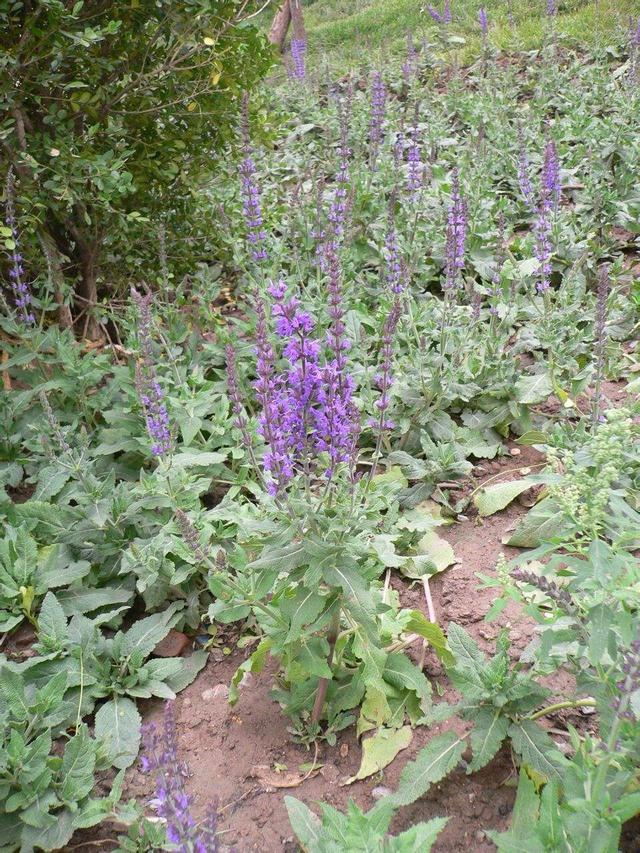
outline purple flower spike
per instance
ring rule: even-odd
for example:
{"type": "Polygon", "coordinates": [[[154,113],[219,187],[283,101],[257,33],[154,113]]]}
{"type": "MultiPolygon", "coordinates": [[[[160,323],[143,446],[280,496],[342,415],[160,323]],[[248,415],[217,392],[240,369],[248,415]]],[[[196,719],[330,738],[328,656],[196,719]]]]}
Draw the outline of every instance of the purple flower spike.
{"type": "Polygon", "coordinates": [[[304,81],[306,75],[305,64],[306,42],[305,38],[297,38],[293,37],[291,41],[291,55],[293,59],[293,74],[294,78],[300,81],[304,81]]]}
{"type": "Polygon", "coordinates": [[[23,257],[19,248],[19,237],[14,205],[14,179],[13,170],[9,168],[6,184],[5,222],[11,233],[11,238],[14,245],[9,254],[10,264],[9,273],[10,283],[19,317],[22,323],[29,325],[35,324],[35,316],[32,311],[32,298],[29,286],[24,279],[25,271],[23,264],[23,257]]]}
{"type": "Polygon", "coordinates": [[[557,0],[546,0],[546,13],[548,17],[553,18],[557,17],[558,9],[557,4],[557,0]]]}
{"type": "Polygon", "coordinates": [[[542,179],[542,186],[543,194],[553,201],[553,207],[557,207],[561,191],[560,170],[559,161],[554,140],[549,139],[545,146],[542,179]]]}
{"type": "Polygon", "coordinates": [[[518,180],[521,192],[528,207],[533,209],[534,205],[534,193],[529,174],[529,163],[522,126],[518,124],[518,142],[519,146],[518,163],[518,180]]]}
{"type": "Polygon", "coordinates": [[[165,820],[167,837],[180,853],[206,853],[216,853],[218,846],[215,832],[218,815],[212,805],[202,826],[198,827],[192,814],[193,799],[186,791],[184,781],[190,774],[187,765],[179,760],[177,733],[172,703],[167,702],[165,706],[164,723],[160,732],[154,724],[143,725],[142,731],[144,754],[141,759],[142,770],[146,773],[153,773],[156,781],[156,795],[152,803],[158,815],[165,820]]]}
{"type": "Polygon", "coordinates": [[[467,205],[461,194],[458,168],[453,170],[452,179],[451,202],[448,211],[445,253],[445,291],[451,295],[461,282],[461,272],[465,264],[465,252],[467,221],[467,205]]]}
{"type": "Polygon", "coordinates": [[[395,198],[393,194],[389,208],[387,231],[385,239],[386,257],[386,283],[392,293],[398,294],[404,291],[403,275],[403,266],[400,255],[398,243],[394,212],[395,198]]]}
{"type": "Polygon", "coordinates": [[[154,456],[161,457],[171,453],[173,449],[173,441],[170,428],[170,423],[162,389],[157,379],[153,355],[153,346],[151,332],[151,302],[153,298],[151,294],[142,295],[132,287],[131,294],[138,311],[138,335],[141,357],[140,361],[136,364],[135,379],[136,390],[144,413],[147,432],[151,440],[151,451],[154,456]]]}
{"type": "Polygon", "coordinates": [[[488,35],[488,19],[486,10],[482,7],[479,11],[478,16],[480,26],[483,37],[483,42],[484,40],[486,44],[486,39],[488,35]]]}
{"type": "Polygon", "coordinates": [[[247,232],[247,239],[250,246],[253,260],[259,262],[267,259],[268,255],[263,243],[266,239],[266,233],[264,229],[260,199],[260,190],[256,178],[256,168],[253,160],[249,136],[248,105],[248,96],[245,92],[243,96],[241,129],[242,131],[244,156],[239,169],[241,177],[241,190],[243,201],[243,214],[245,219],[247,232]]]}
{"type": "Polygon", "coordinates": [[[421,155],[418,128],[414,125],[411,135],[410,140],[407,157],[408,162],[407,181],[407,188],[411,197],[415,202],[423,185],[424,170],[421,155]]]}
{"type": "Polygon", "coordinates": [[[380,370],[376,380],[380,395],[376,403],[378,411],[378,418],[373,420],[371,424],[380,436],[384,432],[394,427],[394,423],[387,416],[388,409],[390,404],[390,393],[393,380],[393,347],[397,326],[402,312],[400,300],[396,298],[387,317],[383,328],[380,361],[380,370]]]}
{"type": "Polygon", "coordinates": [[[378,153],[383,137],[383,127],[385,116],[387,92],[386,86],[380,73],[376,71],[373,75],[371,90],[371,106],[369,132],[370,154],[370,164],[372,168],[375,168],[378,153]]]}

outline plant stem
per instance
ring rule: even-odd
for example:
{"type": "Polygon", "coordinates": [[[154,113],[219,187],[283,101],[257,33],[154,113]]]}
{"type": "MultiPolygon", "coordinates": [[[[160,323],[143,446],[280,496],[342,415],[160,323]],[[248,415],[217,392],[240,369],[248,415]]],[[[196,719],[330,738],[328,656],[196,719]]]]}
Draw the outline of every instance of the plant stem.
{"type": "Polygon", "coordinates": [[[579,700],[569,700],[553,704],[537,711],[533,714],[528,716],[527,719],[536,720],[542,717],[563,709],[569,708],[592,707],[596,707],[596,700],[590,697],[579,700]]]}
{"type": "MultiPolygon", "coordinates": [[[[330,678],[321,677],[318,682],[314,704],[311,717],[311,724],[318,724],[322,712],[330,678]]],[[[329,645],[329,651],[327,657],[327,664],[330,669],[332,665],[335,647],[340,625],[341,611],[341,607],[339,604],[332,619],[327,638],[329,645]]]]}

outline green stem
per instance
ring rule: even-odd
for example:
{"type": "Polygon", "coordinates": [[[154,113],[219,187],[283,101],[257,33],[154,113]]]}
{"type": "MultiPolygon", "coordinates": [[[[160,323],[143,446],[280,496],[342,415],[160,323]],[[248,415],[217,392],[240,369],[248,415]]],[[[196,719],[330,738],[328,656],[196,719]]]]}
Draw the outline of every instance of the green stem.
{"type": "Polygon", "coordinates": [[[596,700],[590,697],[580,700],[570,700],[559,702],[541,709],[530,715],[526,718],[533,721],[562,709],[586,707],[596,707],[596,700]]]}
{"type": "MultiPolygon", "coordinates": [[[[321,716],[328,687],[330,679],[324,677],[319,679],[313,708],[311,718],[311,725],[318,725],[321,716]]],[[[335,647],[340,627],[341,611],[341,607],[339,604],[332,619],[327,638],[329,645],[329,651],[327,657],[327,664],[330,669],[332,665],[335,647]]]]}

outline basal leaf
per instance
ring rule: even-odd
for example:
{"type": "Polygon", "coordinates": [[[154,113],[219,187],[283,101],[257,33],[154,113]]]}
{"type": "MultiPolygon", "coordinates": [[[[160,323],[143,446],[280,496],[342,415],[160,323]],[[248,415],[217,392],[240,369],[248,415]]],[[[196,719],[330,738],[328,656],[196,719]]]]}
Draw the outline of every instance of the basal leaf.
{"type": "Polygon", "coordinates": [[[530,766],[547,778],[561,780],[563,771],[566,767],[567,760],[557,748],[547,733],[533,721],[525,719],[517,723],[512,723],[507,731],[514,750],[521,758],[523,763],[530,766]]]}
{"type": "Polygon", "coordinates": [[[498,709],[488,707],[479,709],[473,717],[474,727],[471,733],[472,760],[469,765],[468,772],[475,772],[489,763],[499,750],[506,736],[509,725],[509,719],[498,709]]]}
{"type": "Polygon", "coordinates": [[[412,731],[411,726],[404,726],[398,729],[380,728],[371,736],[363,740],[362,747],[362,755],[360,767],[355,775],[348,780],[348,784],[368,777],[381,770],[393,761],[399,752],[408,747],[412,739],[412,731]]]}
{"type": "Polygon", "coordinates": [[[141,718],[134,702],[126,697],[116,696],[101,706],[95,716],[95,738],[103,739],[107,745],[113,766],[119,769],[124,769],[132,764],[138,753],[141,736],[141,718]]]}
{"type": "Polygon", "coordinates": [[[81,726],[76,733],[66,744],[60,771],[61,784],[60,791],[60,796],[63,801],[70,804],[74,804],[89,795],[94,786],[94,772],[96,753],[96,744],[89,736],[86,726],[81,726]]]}
{"type": "Polygon", "coordinates": [[[320,841],[321,835],[321,820],[302,802],[290,796],[285,796],[284,800],[291,826],[296,835],[299,842],[304,850],[310,853],[320,841]]]}
{"type": "Polygon", "coordinates": [[[510,481],[492,484],[483,488],[474,495],[473,502],[477,509],[480,516],[484,517],[489,516],[503,509],[521,494],[532,487],[532,483],[525,479],[514,481],[510,481]]]}
{"type": "Polygon", "coordinates": [[[415,761],[408,763],[402,772],[397,791],[389,796],[389,800],[396,806],[409,805],[422,796],[428,791],[431,785],[439,781],[456,766],[465,748],[465,740],[452,732],[448,732],[436,736],[421,750],[415,761]]]}

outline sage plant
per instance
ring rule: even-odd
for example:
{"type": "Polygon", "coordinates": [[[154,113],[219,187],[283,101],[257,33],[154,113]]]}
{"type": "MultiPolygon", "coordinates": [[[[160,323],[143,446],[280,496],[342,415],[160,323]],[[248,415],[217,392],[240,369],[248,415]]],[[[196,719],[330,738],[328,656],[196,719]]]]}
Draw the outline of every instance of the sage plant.
{"type": "Polygon", "coordinates": [[[144,414],[147,431],[152,443],[151,448],[152,454],[157,457],[162,457],[171,453],[173,444],[168,413],[164,400],[164,395],[157,377],[154,360],[151,329],[152,321],[151,310],[152,294],[141,295],[136,289],[132,287],[131,295],[138,312],[138,336],[141,358],[136,364],[135,385],[144,414]]]}
{"type": "Polygon", "coordinates": [[[241,178],[241,191],[243,202],[243,214],[246,225],[246,234],[253,260],[258,263],[268,259],[268,254],[264,245],[266,234],[264,227],[260,197],[260,188],[256,178],[256,167],[253,159],[249,131],[249,108],[248,93],[243,93],[241,129],[243,156],[239,170],[241,178]]]}
{"type": "Polygon", "coordinates": [[[384,124],[386,109],[387,92],[386,85],[379,71],[375,71],[372,78],[371,91],[370,121],[369,124],[369,160],[371,168],[375,170],[378,155],[384,134],[384,124]]]}
{"type": "Polygon", "coordinates": [[[25,279],[24,259],[20,249],[20,243],[15,212],[15,190],[13,169],[8,170],[5,192],[5,223],[11,234],[12,247],[9,251],[9,258],[10,262],[9,273],[10,283],[15,305],[20,321],[26,325],[33,325],[35,321],[35,316],[32,309],[32,298],[30,289],[25,279]]]}
{"type": "Polygon", "coordinates": [[[166,702],[164,711],[163,726],[159,729],[154,723],[143,726],[143,752],[141,763],[143,773],[154,774],[156,785],[155,797],[152,804],[158,815],[165,822],[167,838],[179,853],[216,853],[218,846],[216,834],[217,814],[216,808],[210,805],[206,819],[198,826],[193,815],[193,798],[186,792],[185,780],[189,775],[188,767],[179,757],[177,730],[172,702],[166,702]]]}

